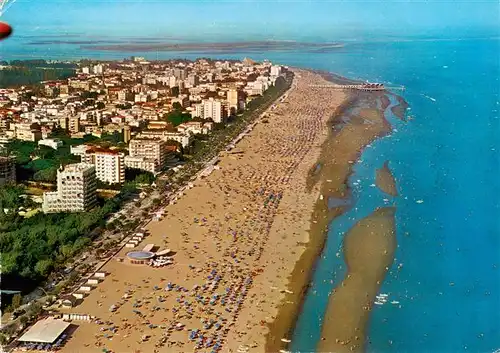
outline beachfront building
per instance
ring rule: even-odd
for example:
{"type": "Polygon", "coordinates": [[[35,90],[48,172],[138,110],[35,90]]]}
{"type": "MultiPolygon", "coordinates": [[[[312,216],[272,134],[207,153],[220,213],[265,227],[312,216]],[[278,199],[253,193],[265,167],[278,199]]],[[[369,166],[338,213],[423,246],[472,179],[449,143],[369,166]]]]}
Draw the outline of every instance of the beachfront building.
{"type": "Polygon", "coordinates": [[[156,175],[160,172],[161,172],[161,168],[158,167],[158,165],[154,159],[147,158],[145,157],[141,157],[125,156],[124,160],[125,164],[126,167],[130,169],[138,169],[146,171],[156,175]]]}
{"type": "Polygon", "coordinates": [[[125,156],[125,165],[129,168],[139,169],[148,171],[156,175],[164,168],[170,152],[168,150],[167,144],[164,140],[159,140],[143,138],[135,138],[129,142],[129,156],[125,156]]]}
{"type": "Polygon", "coordinates": [[[121,184],[125,182],[125,164],[124,159],[125,155],[122,153],[108,149],[94,147],[89,149],[88,149],[82,157],[82,162],[95,165],[97,179],[103,182],[111,184],[121,184]]]}
{"type": "Polygon", "coordinates": [[[57,191],[44,193],[42,209],[46,213],[71,212],[80,212],[87,211],[94,207],[97,203],[96,194],[96,179],[95,166],[87,163],[77,163],[68,165],[59,169],[57,173],[57,191]]]}
{"type": "Polygon", "coordinates": [[[21,345],[29,349],[28,347],[33,346],[40,345],[46,349],[51,348],[49,349],[60,347],[69,336],[67,332],[71,324],[68,322],[50,317],[41,320],[36,323],[20,337],[17,340],[21,345]]]}
{"type": "Polygon", "coordinates": [[[15,159],[10,157],[1,157],[0,155],[0,185],[3,185],[9,183],[15,183],[16,181],[16,176],[15,159]]]}
{"type": "Polygon", "coordinates": [[[148,129],[143,131],[136,137],[140,138],[155,139],[160,139],[164,141],[172,140],[180,143],[183,147],[187,147],[190,143],[192,138],[190,134],[182,132],[171,131],[168,129],[148,129]]]}
{"type": "Polygon", "coordinates": [[[205,119],[212,119],[216,123],[223,123],[227,116],[226,107],[222,101],[218,100],[214,100],[214,98],[210,98],[205,100],[195,106],[195,116],[205,119]]]}

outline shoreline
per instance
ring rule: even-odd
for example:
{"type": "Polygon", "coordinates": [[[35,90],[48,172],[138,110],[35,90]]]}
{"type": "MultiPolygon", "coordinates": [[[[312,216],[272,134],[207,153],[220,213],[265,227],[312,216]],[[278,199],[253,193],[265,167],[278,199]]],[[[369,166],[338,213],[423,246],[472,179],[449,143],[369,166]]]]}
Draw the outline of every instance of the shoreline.
{"type": "MultiPolygon", "coordinates": [[[[323,201],[318,198],[311,215],[310,240],[291,274],[294,279],[289,285],[294,294],[287,294],[287,301],[296,300],[295,308],[288,306],[282,302],[277,319],[270,326],[270,331],[267,336],[266,351],[271,352],[287,349],[289,343],[281,341],[280,337],[292,337],[298,317],[301,313],[306,295],[319,258],[324,248],[330,223],[346,211],[345,206],[329,208],[325,198],[332,197],[347,201],[347,205],[351,200],[351,191],[348,185],[348,180],[353,172],[352,167],[362,154],[367,144],[389,134],[392,130],[390,123],[385,119],[384,112],[389,104],[386,94],[390,94],[396,96],[399,102],[405,109],[398,111],[398,118],[403,119],[403,114],[408,105],[403,98],[389,91],[368,93],[349,93],[341,105],[328,121],[327,125],[332,127],[329,131],[329,135],[322,145],[322,151],[320,157],[314,164],[308,177],[308,187],[311,188],[315,185],[320,184],[321,193],[324,197],[323,201]],[[329,183],[338,173],[325,172],[325,164],[331,163],[334,140],[339,131],[334,131],[337,126],[342,124],[338,121],[344,113],[355,106],[358,100],[368,97],[375,101],[379,98],[381,102],[378,114],[381,120],[380,130],[373,133],[371,137],[355,149],[355,158],[351,159],[352,163],[344,164],[344,176],[341,183],[337,185],[337,189],[332,193],[329,183]]],[[[359,82],[328,72],[317,70],[311,70],[330,82],[339,83],[339,82],[355,83],[359,82]]]]}

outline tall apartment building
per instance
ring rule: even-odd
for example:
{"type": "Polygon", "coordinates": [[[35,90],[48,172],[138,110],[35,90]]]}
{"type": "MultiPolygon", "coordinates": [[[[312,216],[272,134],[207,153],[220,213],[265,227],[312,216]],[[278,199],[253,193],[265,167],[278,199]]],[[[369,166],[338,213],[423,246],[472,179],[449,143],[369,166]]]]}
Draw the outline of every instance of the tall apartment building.
{"type": "Polygon", "coordinates": [[[155,174],[159,173],[164,168],[169,153],[167,149],[167,143],[162,140],[157,140],[141,138],[135,138],[130,141],[129,148],[129,156],[125,156],[125,164],[128,168],[143,169],[155,174]]]}
{"type": "Polygon", "coordinates": [[[124,143],[129,143],[129,142],[131,139],[131,130],[130,126],[126,125],[123,129],[123,139],[124,143]]]}
{"type": "Polygon", "coordinates": [[[103,65],[99,64],[94,66],[93,67],[93,73],[96,74],[102,74],[104,72],[104,68],[103,65]]]}
{"type": "Polygon", "coordinates": [[[202,103],[200,103],[195,105],[194,117],[204,118],[204,104],[202,103]]]}
{"type": "Polygon", "coordinates": [[[186,70],[184,69],[179,68],[175,68],[174,67],[173,72],[174,77],[180,80],[185,80],[186,78],[186,70]]]}
{"type": "Polygon", "coordinates": [[[75,116],[76,117],[69,117],[68,122],[68,126],[67,128],[70,133],[78,133],[80,129],[80,118],[75,116]]]}
{"type": "Polygon", "coordinates": [[[16,176],[15,159],[10,157],[1,157],[0,155],[0,185],[3,185],[9,183],[15,183],[16,181],[16,176]]]}
{"type": "Polygon", "coordinates": [[[84,163],[77,163],[68,165],[59,169],[57,173],[57,191],[44,193],[42,209],[46,213],[71,212],[80,212],[87,211],[94,207],[97,203],[96,192],[96,175],[94,166],[84,163]]]}
{"type": "Polygon", "coordinates": [[[82,157],[82,162],[94,165],[97,179],[110,184],[120,184],[125,182],[125,169],[124,154],[119,152],[100,148],[91,148],[85,152],[85,153],[82,157]]]}
{"type": "Polygon", "coordinates": [[[270,75],[273,76],[279,76],[281,74],[282,70],[281,66],[277,65],[273,65],[275,66],[271,66],[270,71],[270,75]]]}
{"type": "Polygon", "coordinates": [[[170,76],[169,79],[169,87],[173,87],[177,86],[177,78],[174,76],[170,76]]]}
{"type": "Polygon", "coordinates": [[[239,111],[239,110],[244,108],[243,103],[243,99],[242,95],[240,91],[234,88],[232,88],[228,90],[227,95],[227,102],[229,110],[232,114],[234,114],[239,111]]]}
{"type": "Polygon", "coordinates": [[[192,87],[194,87],[198,85],[199,83],[199,79],[198,75],[194,74],[192,74],[187,77],[187,83],[192,87]]]}
{"type": "Polygon", "coordinates": [[[64,116],[59,118],[59,124],[60,128],[66,131],[67,129],[68,131],[69,121],[69,120],[67,116],[64,116]]]}
{"type": "Polygon", "coordinates": [[[226,116],[226,112],[224,104],[218,100],[214,100],[213,97],[203,101],[203,119],[212,119],[216,123],[223,123],[226,116]]]}

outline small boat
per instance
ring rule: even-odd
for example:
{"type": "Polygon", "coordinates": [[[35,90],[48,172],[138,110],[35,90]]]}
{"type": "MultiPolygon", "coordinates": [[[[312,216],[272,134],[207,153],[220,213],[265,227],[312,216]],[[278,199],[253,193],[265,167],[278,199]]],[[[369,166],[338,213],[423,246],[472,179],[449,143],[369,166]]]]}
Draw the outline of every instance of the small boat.
{"type": "Polygon", "coordinates": [[[383,302],[375,301],[374,304],[379,305],[383,305],[384,303],[383,302]]]}
{"type": "Polygon", "coordinates": [[[421,204],[425,201],[422,200],[417,200],[416,203],[421,204]]]}
{"type": "Polygon", "coordinates": [[[400,301],[391,301],[391,304],[395,304],[395,305],[400,303],[398,302],[400,301]]]}
{"type": "Polygon", "coordinates": [[[283,338],[282,337],[281,341],[286,343],[290,343],[291,341],[291,340],[283,338]]]}

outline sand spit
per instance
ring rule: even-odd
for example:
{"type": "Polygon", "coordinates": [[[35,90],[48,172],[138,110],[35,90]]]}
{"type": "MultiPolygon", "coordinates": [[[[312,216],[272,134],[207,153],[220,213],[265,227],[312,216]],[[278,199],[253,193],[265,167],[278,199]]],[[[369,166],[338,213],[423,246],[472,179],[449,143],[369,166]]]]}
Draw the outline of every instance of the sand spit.
{"type": "Polygon", "coordinates": [[[376,170],[376,184],[379,189],[389,195],[393,196],[398,196],[397,186],[396,185],[396,181],[389,167],[389,162],[385,160],[384,166],[376,170]]]}
{"type": "MultiPolygon", "coordinates": [[[[114,43],[94,42],[77,42],[74,44],[82,44],[82,49],[90,50],[111,51],[124,51],[133,52],[160,51],[165,52],[169,51],[180,52],[187,52],[191,51],[198,52],[208,51],[215,52],[261,51],[278,50],[296,50],[329,51],[344,47],[342,43],[319,43],[271,40],[273,41],[256,41],[234,42],[227,42],[223,43],[217,42],[210,43],[196,42],[187,43],[143,42],[114,43]]],[[[50,44],[52,41],[46,41],[41,44],[50,44]]],[[[34,44],[39,44],[39,42],[34,42],[34,44]]]]}
{"type": "MultiPolygon", "coordinates": [[[[320,195],[319,185],[307,188],[306,182],[310,169],[321,153],[321,148],[331,129],[327,122],[345,98],[345,93],[309,87],[326,82],[321,76],[304,70],[295,70],[294,82],[285,99],[269,110],[266,124],[257,123],[250,134],[237,144],[238,154],[221,153],[219,163],[210,175],[196,180],[175,203],[165,207],[165,217],[160,221],[151,223],[146,227],[150,234],[136,249],[141,249],[150,242],[162,249],[169,248],[175,252],[173,265],[157,268],[112,260],[103,269],[109,275],[91,291],[82,303],[68,312],[95,315],[99,322],[81,323],[62,351],[75,353],[101,351],[105,348],[118,353],[141,352],[194,352],[212,350],[216,342],[219,351],[230,351],[267,352],[265,345],[270,323],[277,317],[279,307],[295,289],[289,286],[290,275],[309,242],[312,210],[320,195]]],[[[341,158],[357,158],[355,153],[341,158]]],[[[125,257],[125,248],[117,257],[125,257]]]]}
{"type": "Polygon", "coordinates": [[[349,231],[344,240],[344,254],[348,270],[346,276],[340,285],[331,294],[322,329],[322,338],[318,344],[318,352],[362,352],[365,341],[365,330],[373,303],[387,271],[393,262],[396,245],[395,226],[395,208],[389,207],[378,209],[367,217],[361,220],[349,231]]]}

